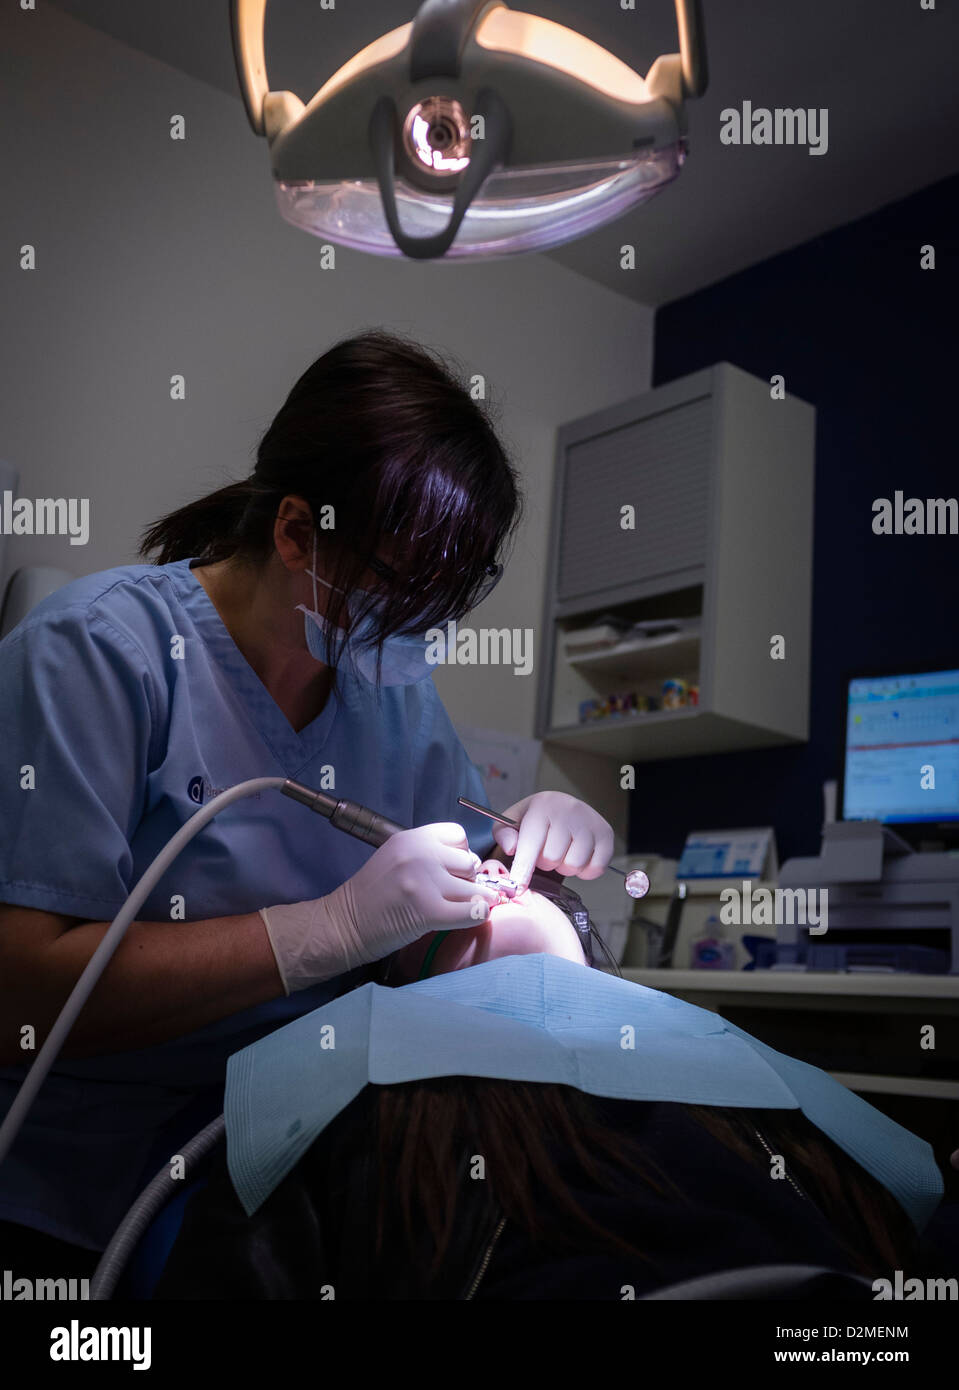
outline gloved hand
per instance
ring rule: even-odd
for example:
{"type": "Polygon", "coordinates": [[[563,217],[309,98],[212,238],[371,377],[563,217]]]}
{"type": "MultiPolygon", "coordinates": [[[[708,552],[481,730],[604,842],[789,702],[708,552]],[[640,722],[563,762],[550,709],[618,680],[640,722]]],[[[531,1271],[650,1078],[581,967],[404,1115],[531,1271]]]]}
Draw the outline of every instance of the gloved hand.
{"type": "Polygon", "coordinates": [[[435,929],[468,928],[485,919],[498,894],[473,879],[481,860],[469,849],[464,828],[456,823],[436,823],[397,833],[377,849],[360,869],[330,894],[315,900],[260,909],[287,995],[335,977],[359,965],[379,960],[435,929]]]}
{"type": "Polygon", "coordinates": [[[519,822],[519,829],[498,825],[494,826],[493,837],[505,852],[513,855],[510,877],[522,887],[527,887],[534,869],[555,870],[564,876],[574,875],[587,880],[596,878],[606,869],[614,850],[614,833],[608,822],[584,802],[562,792],[546,791],[533,794],[510,807],[502,814],[519,822]]]}

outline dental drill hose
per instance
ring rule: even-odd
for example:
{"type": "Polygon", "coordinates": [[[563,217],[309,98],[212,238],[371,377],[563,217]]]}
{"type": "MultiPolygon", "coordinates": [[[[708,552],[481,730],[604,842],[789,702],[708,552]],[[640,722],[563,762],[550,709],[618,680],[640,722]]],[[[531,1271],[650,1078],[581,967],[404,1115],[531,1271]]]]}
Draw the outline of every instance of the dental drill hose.
{"type": "Polygon", "coordinates": [[[44,1080],[52,1067],[79,1014],[141,906],[188,842],[215,816],[233,802],[265,790],[277,789],[326,816],[335,827],[377,847],[404,828],[356,803],[340,800],[278,776],[247,780],[223,792],[198,809],[161,850],[141,876],[107,930],[79,978],[28,1071],[0,1127],[0,1166],[8,1153],[44,1080]]]}

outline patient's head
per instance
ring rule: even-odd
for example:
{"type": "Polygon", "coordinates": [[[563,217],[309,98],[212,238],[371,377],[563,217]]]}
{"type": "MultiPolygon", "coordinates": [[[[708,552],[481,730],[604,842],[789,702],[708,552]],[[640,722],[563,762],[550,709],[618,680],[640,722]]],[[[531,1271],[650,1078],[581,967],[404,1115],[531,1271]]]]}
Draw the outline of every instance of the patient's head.
{"type": "MultiPolygon", "coordinates": [[[[430,976],[440,974],[508,956],[542,953],[552,954],[585,966],[587,962],[575,928],[567,915],[555,904],[530,887],[511,898],[503,891],[498,902],[488,909],[488,916],[476,926],[452,931],[441,941],[431,964],[430,976]]],[[[400,953],[397,962],[401,979],[416,979],[433,935],[418,941],[400,953]]],[[[489,859],[482,863],[478,872],[510,884],[508,869],[497,860],[489,859]]]]}

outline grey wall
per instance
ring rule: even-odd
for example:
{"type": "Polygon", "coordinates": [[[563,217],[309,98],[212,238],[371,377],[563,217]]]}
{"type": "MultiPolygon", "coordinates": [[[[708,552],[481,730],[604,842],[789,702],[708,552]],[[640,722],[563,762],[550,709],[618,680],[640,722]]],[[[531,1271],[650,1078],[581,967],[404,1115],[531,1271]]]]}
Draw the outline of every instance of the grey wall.
{"type": "MultiPolygon", "coordinates": [[[[88,497],[92,508],[89,544],[74,548],[66,537],[14,539],[7,547],[5,570],[36,563],[64,566],[79,575],[134,561],[139,531],[158,514],[250,471],[256,442],[298,375],[336,338],[372,325],[392,328],[452,353],[467,371],[485,374],[528,494],[528,515],[507,576],[482,611],[483,625],[540,626],[555,431],[558,424],[646,389],[651,379],[652,312],[540,256],[476,265],[420,265],[337,251],[335,271],[320,270],[320,242],[286,225],[274,209],[266,143],[251,135],[241,102],[51,9],[23,13],[14,7],[4,18],[0,70],[5,138],[0,276],[0,455],[20,468],[22,496],[88,497]],[[36,246],[37,270],[19,269],[22,245],[36,246]],[[170,400],[170,376],[185,375],[186,400],[170,400]],[[173,114],[186,118],[186,141],[168,138],[173,114]]],[[[454,720],[530,735],[533,728],[535,674],[521,678],[502,668],[439,668],[435,681],[454,720]]],[[[578,788],[625,830],[625,800],[607,762],[575,756],[559,765],[544,760],[541,783],[578,788]]]]}

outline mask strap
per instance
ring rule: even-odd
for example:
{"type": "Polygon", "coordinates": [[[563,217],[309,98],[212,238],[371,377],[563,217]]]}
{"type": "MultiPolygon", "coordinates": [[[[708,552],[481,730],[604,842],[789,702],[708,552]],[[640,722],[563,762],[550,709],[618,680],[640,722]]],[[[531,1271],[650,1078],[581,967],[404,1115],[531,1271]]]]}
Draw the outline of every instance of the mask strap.
{"type": "Polygon", "coordinates": [[[314,611],[319,617],[317,598],[317,582],[332,590],[341,591],[337,587],[324,580],[317,575],[315,571],[316,557],[316,540],[314,532],[313,549],[313,568],[306,571],[312,577],[313,581],[314,611]]]}

